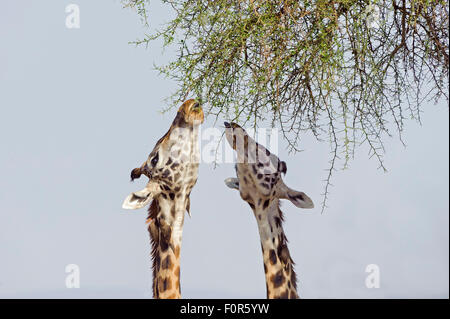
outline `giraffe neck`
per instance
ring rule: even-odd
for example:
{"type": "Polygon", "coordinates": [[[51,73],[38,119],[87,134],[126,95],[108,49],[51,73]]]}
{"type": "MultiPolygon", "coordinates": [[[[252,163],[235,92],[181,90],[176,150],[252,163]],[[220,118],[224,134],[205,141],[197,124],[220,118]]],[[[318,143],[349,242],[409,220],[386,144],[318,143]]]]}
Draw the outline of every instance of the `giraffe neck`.
{"type": "Polygon", "coordinates": [[[149,228],[152,246],[153,272],[153,294],[155,299],[176,299],[181,298],[180,279],[180,256],[182,236],[182,232],[186,207],[186,199],[181,195],[177,198],[171,199],[167,196],[160,196],[152,202],[149,211],[149,217],[150,221],[149,228]]]}
{"type": "Polygon", "coordinates": [[[176,299],[181,298],[180,279],[180,255],[185,211],[189,211],[189,199],[190,193],[197,179],[199,157],[198,134],[198,125],[185,125],[176,127],[171,130],[170,138],[173,142],[170,149],[171,154],[178,156],[170,157],[167,163],[171,163],[173,171],[169,177],[171,182],[162,187],[159,197],[152,202],[149,211],[149,218],[154,221],[148,225],[152,244],[153,268],[153,294],[156,299],[176,299]]]}
{"type": "Polygon", "coordinates": [[[275,199],[270,203],[262,201],[261,205],[256,205],[254,210],[258,225],[262,249],[266,282],[267,294],[267,298],[272,299],[277,299],[281,298],[290,299],[294,299],[298,298],[296,286],[296,275],[293,267],[294,263],[291,258],[287,245],[287,240],[282,227],[283,218],[281,210],[279,208],[279,200],[275,199]]]}

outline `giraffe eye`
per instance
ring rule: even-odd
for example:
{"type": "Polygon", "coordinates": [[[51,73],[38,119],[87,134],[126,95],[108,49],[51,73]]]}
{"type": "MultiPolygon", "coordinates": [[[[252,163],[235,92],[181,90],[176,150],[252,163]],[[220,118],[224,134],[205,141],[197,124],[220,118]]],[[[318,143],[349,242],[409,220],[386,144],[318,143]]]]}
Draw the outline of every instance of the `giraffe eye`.
{"type": "Polygon", "coordinates": [[[151,164],[154,168],[157,164],[159,159],[159,155],[158,153],[152,158],[151,163],[151,164]]]}

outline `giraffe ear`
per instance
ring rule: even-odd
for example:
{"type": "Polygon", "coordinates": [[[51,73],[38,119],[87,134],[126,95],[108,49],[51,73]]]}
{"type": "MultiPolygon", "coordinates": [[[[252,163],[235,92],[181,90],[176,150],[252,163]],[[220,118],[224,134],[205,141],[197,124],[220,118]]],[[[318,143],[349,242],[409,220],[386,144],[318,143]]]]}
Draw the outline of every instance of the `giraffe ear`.
{"type": "Polygon", "coordinates": [[[289,200],[296,206],[300,208],[306,208],[304,209],[314,208],[314,204],[310,197],[309,197],[303,192],[296,191],[291,189],[290,188],[287,192],[287,193],[285,198],[289,200]]]}
{"type": "Polygon", "coordinates": [[[122,208],[127,209],[138,209],[143,207],[147,205],[152,199],[153,198],[150,190],[146,188],[143,189],[143,190],[136,192],[130,194],[124,201],[122,205],[122,208]]]}
{"type": "Polygon", "coordinates": [[[300,208],[314,208],[314,204],[310,197],[309,197],[303,192],[296,191],[286,186],[282,180],[280,180],[278,191],[279,198],[286,199],[290,200],[294,205],[300,208]]]}
{"type": "Polygon", "coordinates": [[[236,178],[227,178],[226,180],[225,178],[225,183],[229,188],[234,189],[235,189],[239,190],[239,180],[236,178]]]}

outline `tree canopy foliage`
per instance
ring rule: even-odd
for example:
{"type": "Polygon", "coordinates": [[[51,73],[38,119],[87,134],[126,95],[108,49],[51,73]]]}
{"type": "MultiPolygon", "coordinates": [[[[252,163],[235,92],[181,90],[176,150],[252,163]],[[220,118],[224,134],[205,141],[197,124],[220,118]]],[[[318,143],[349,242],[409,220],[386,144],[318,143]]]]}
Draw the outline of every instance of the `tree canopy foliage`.
{"type": "MultiPolygon", "coordinates": [[[[164,39],[164,46],[174,46],[178,57],[166,65],[158,66],[158,70],[176,81],[180,85],[170,100],[175,104],[190,94],[201,98],[206,104],[208,113],[255,126],[264,121],[269,121],[280,129],[291,150],[298,150],[300,138],[304,132],[312,132],[317,139],[331,142],[332,154],[328,182],[338,158],[343,158],[344,168],[357,146],[366,143],[383,168],[383,139],[395,132],[401,136],[406,118],[420,120],[423,102],[429,100],[448,99],[449,53],[449,13],[448,2],[443,0],[299,0],[295,1],[251,0],[244,1],[232,0],[165,0],[169,10],[174,10],[176,16],[161,29],[135,43],[146,44],[155,39],[164,39]]],[[[124,0],[125,5],[136,8],[146,24],[151,19],[151,0],[124,0]]]]}

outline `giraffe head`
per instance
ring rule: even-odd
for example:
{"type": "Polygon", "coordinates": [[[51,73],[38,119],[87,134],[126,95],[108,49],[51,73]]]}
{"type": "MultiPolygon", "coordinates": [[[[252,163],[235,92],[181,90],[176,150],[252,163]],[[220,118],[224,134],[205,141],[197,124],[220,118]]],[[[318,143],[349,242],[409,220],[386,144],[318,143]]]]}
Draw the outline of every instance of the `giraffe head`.
{"type": "Polygon", "coordinates": [[[286,199],[292,202],[296,206],[300,208],[314,208],[312,200],[305,193],[293,190],[285,185],[281,176],[287,173],[287,166],[285,162],[280,160],[277,156],[271,153],[264,147],[252,139],[242,127],[235,123],[231,123],[225,122],[227,140],[232,148],[236,151],[237,157],[237,161],[236,168],[237,178],[229,178],[225,180],[226,185],[231,188],[239,190],[242,198],[254,209],[258,203],[263,203],[263,207],[268,207],[272,201],[280,199],[286,199]]]}
{"type": "Polygon", "coordinates": [[[193,99],[189,99],[181,105],[173,122],[167,133],[161,138],[158,141],[146,160],[140,167],[136,168],[131,171],[131,180],[138,178],[142,175],[148,176],[149,181],[145,188],[137,192],[131,193],[125,200],[123,204],[123,208],[128,209],[138,209],[144,207],[154,198],[160,195],[172,197],[181,191],[185,191],[187,186],[196,182],[196,174],[189,169],[198,167],[198,151],[197,136],[192,132],[204,121],[204,116],[203,111],[199,103],[193,99]]]}

